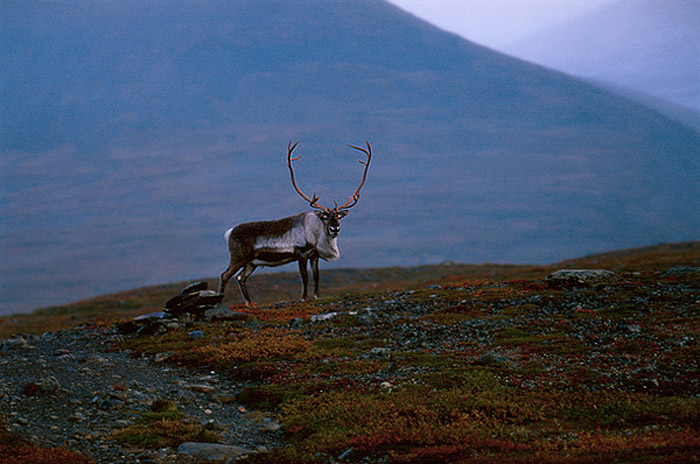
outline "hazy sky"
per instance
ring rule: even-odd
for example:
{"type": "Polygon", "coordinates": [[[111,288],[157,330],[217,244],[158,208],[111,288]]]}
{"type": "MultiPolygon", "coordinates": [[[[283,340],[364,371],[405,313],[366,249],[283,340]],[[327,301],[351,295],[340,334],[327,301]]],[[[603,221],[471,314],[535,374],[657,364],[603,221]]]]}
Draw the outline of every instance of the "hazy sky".
{"type": "Polygon", "coordinates": [[[393,4],[443,29],[460,35],[475,42],[492,47],[497,48],[514,40],[526,37],[538,30],[607,4],[613,3],[617,0],[388,0],[393,4]]]}

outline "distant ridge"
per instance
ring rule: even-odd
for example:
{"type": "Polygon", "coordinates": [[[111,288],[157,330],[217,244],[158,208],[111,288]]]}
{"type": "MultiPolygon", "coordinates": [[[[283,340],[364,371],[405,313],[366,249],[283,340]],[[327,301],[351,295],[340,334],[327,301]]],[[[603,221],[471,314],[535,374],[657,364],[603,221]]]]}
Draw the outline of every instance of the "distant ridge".
{"type": "Polygon", "coordinates": [[[572,267],[581,266],[585,267],[602,266],[616,270],[632,270],[653,269],[660,270],[665,267],[682,266],[700,267],[700,241],[677,243],[663,243],[657,245],[618,250],[590,255],[561,262],[554,265],[560,267],[572,267]]]}
{"type": "Polygon", "coordinates": [[[608,249],[699,239],[700,134],[634,102],[568,76],[501,55],[437,29],[380,0],[200,1],[136,2],[42,1],[9,3],[2,16],[0,126],[0,207],[0,313],[23,311],[130,288],[221,273],[227,259],[222,231],[242,221],[282,217],[308,208],[291,190],[283,157],[288,140],[300,140],[299,182],[328,202],[345,200],[357,182],[356,154],[345,145],[371,140],[375,155],[362,198],[343,224],[339,261],[324,267],[408,266],[446,261],[540,264],[608,249]]]}
{"type": "Polygon", "coordinates": [[[592,80],[593,84],[601,87],[604,89],[638,102],[662,114],[695,130],[700,131],[700,111],[691,109],[687,107],[658,98],[646,93],[641,92],[609,83],[592,80]]]}
{"type": "MultiPolygon", "coordinates": [[[[601,268],[617,271],[662,271],[679,266],[700,266],[700,242],[683,242],[648,246],[607,252],[544,265],[472,264],[455,263],[406,267],[388,267],[361,269],[340,268],[327,271],[322,278],[322,289],[325,296],[371,291],[398,291],[425,287],[432,284],[448,285],[461,280],[488,280],[541,279],[553,271],[564,268],[601,268]]],[[[34,311],[33,316],[64,316],[76,318],[118,318],[120,314],[137,314],[146,311],[162,311],[163,303],[179,292],[188,282],[177,282],[133,289],[96,297],[62,306],[43,308],[34,311]]],[[[249,281],[250,290],[261,298],[260,304],[276,303],[283,300],[296,301],[299,296],[298,272],[277,272],[253,276],[249,281]]],[[[227,294],[225,304],[233,306],[242,302],[234,289],[227,294]]],[[[216,279],[205,279],[211,288],[215,287],[216,279]]]]}
{"type": "Polygon", "coordinates": [[[579,76],[607,82],[651,95],[700,112],[700,11],[700,3],[695,0],[618,0],[590,13],[544,30],[502,48],[506,52],[543,65],[579,76]]]}

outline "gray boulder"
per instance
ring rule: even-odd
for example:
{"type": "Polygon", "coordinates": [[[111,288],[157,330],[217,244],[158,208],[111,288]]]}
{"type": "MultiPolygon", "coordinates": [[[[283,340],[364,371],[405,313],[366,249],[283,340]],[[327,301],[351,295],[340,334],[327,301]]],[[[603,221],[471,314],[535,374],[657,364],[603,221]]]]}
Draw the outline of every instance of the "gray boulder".
{"type": "Polygon", "coordinates": [[[612,280],[617,275],[613,271],[601,269],[563,269],[555,272],[546,277],[546,280],[550,286],[557,287],[565,287],[580,286],[589,287],[604,284],[612,280]]]}
{"type": "Polygon", "coordinates": [[[140,335],[153,335],[162,324],[162,322],[166,315],[164,312],[155,312],[138,316],[131,320],[116,326],[117,330],[123,334],[130,334],[137,333],[140,335]]]}
{"type": "Polygon", "coordinates": [[[204,318],[207,322],[218,321],[239,321],[248,319],[251,317],[249,314],[237,311],[234,311],[224,305],[218,305],[218,306],[208,309],[203,314],[204,318]]]}
{"type": "MultiPolygon", "coordinates": [[[[185,313],[189,313],[203,316],[204,312],[217,306],[222,302],[224,295],[210,290],[194,290],[199,287],[194,287],[190,293],[182,293],[172,298],[165,303],[165,308],[166,312],[172,315],[176,315],[185,313]]],[[[185,289],[192,287],[193,286],[189,286],[185,289]]]]}
{"type": "Polygon", "coordinates": [[[700,274],[700,267],[690,266],[677,266],[669,269],[663,273],[664,276],[669,277],[684,277],[690,275],[700,274]]]}
{"type": "Polygon", "coordinates": [[[243,456],[254,452],[254,451],[241,447],[233,445],[229,445],[210,443],[184,442],[178,448],[178,454],[200,460],[223,462],[228,462],[243,456]]]}

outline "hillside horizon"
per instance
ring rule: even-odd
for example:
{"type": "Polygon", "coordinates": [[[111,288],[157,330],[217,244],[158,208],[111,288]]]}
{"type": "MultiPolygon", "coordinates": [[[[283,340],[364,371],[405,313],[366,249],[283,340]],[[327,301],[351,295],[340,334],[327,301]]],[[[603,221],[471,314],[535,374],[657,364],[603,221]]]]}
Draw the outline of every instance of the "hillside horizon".
{"type": "MultiPolygon", "coordinates": [[[[376,268],[338,268],[321,270],[321,297],[335,297],[347,294],[381,291],[398,291],[419,288],[452,280],[466,279],[491,281],[544,278],[547,274],[559,269],[590,268],[602,268],[618,272],[662,270],[680,266],[700,267],[700,241],[693,242],[669,243],[603,252],[540,265],[483,263],[478,264],[458,263],[450,261],[409,267],[393,266],[376,268]]],[[[150,311],[162,311],[164,303],[193,281],[203,281],[208,283],[210,289],[216,289],[218,276],[202,277],[188,281],[162,283],[150,286],[143,286],[75,301],[62,305],[37,308],[26,314],[0,314],[7,323],[14,317],[40,318],[44,316],[66,318],[74,324],[84,321],[116,320],[150,311]]],[[[254,275],[247,281],[256,306],[264,306],[283,301],[296,301],[299,297],[299,274],[293,270],[278,270],[254,275]]],[[[243,306],[237,287],[227,289],[224,304],[232,307],[243,306]]]]}

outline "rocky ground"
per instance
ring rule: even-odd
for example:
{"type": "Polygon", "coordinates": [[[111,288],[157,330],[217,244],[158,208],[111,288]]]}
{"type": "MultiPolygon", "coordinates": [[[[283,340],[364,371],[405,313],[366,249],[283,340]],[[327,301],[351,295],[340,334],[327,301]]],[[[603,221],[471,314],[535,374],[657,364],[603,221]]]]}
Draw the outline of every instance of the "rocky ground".
{"type": "MultiPolygon", "coordinates": [[[[439,452],[457,462],[469,462],[473,446],[485,446],[499,463],[495,438],[533,457],[543,446],[580,447],[584,456],[615,452],[619,462],[633,462],[638,440],[650,442],[648,449],[659,456],[674,452],[686,459],[700,442],[698,427],[699,381],[700,267],[681,266],[646,272],[613,272],[602,270],[560,271],[544,279],[499,282],[457,280],[410,290],[346,295],[312,303],[283,303],[255,308],[244,314],[218,307],[216,312],[196,304],[185,311],[183,295],[165,305],[179,310],[171,319],[158,315],[121,326],[100,325],[0,340],[0,416],[10,431],[43,447],[63,447],[83,453],[101,464],[183,462],[212,457],[223,463],[253,454],[258,462],[293,462],[299,455],[322,462],[388,462],[392,456],[411,463],[416,449],[423,452],[439,445],[439,452]],[[116,437],[166,401],[221,446],[202,444],[199,439],[166,446],[131,445],[116,437]],[[311,396],[342,402],[348,391],[356,402],[378,401],[386,406],[361,412],[356,420],[323,429],[337,419],[316,408],[302,409],[311,396]],[[398,428],[379,441],[373,439],[393,423],[383,421],[391,408],[410,408],[413,401],[400,402],[414,388],[423,389],[428,406],[403,429],[398,428]],[[486,380],[501,392],[533,403],[513,413],[511,404],[481,406],[473,401],[489,392],[473,382],[486,380]],[[477,427],[479,417],[489,434],[499,431],[487,444],[462,445],[464,424],[477,427]],[[468,391],[445,417],[430,418],[447,392],[468,391]],[[421,430],[432,431],[429,439],[402,432],[424,419],[421,430]],[[592,426],[608,441],[591,443],[586,436],[592,426]],[[642,398],[648,399],[643,411],[626,406],[642,398]],[[582,411],[558,409],[563,400],[582,411]],[[552,398],[539,397],[537,391],[550,391],[552,398]],[[283,403],[295,406],[280,414],[283,403]],[[408,454],[392,454],[398,448],[408,454]]],[[[353,405],[342,403],[343,410],[352,415],[353,405]]]]}
{"type": "Polygon", "coordinates": [[[232,401],[241,386],[228,381],[213,371],[177,368],[163,363],[158,359],[133,357],[127,352],[116,352],[109,348],[124,338],[117,331],[100,328],[80,328],[35,336],[17,336],[4,342],[0,359],[0,410],[10,431],[44,448],[65,447],[91,457],[98,463],[143,463],[187,461],[192,448],[144,450],[118,444],[111,434],[138,421],[139,412],[151,411],[155,402],[166,399],[172,401],[191,420],[216,433],[222,443],[231,447],[210,450],[224,456],[235,457],[247,452],[264,450],[275,442],[275,431],[280,425],[261,414],[251,414],[232,401]]]}

